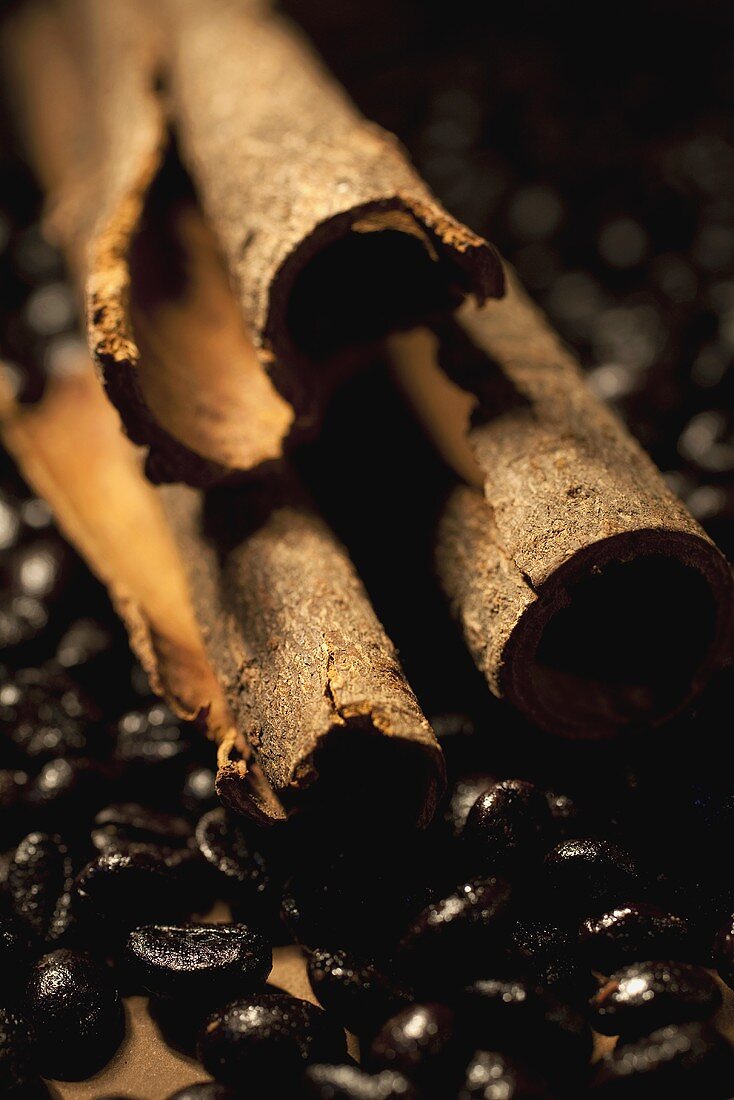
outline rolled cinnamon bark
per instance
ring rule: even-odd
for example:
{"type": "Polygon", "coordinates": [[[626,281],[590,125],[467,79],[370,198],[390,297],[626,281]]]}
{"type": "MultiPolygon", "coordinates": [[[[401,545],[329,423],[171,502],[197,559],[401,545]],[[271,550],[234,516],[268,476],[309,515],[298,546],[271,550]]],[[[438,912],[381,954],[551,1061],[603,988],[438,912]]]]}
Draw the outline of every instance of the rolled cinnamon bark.
{"type": "MultiPolygon", "coordinates": [[[[509,699],[544,728],[576,737],[605,736],[664,721],[691,699],[728,655],[732,617],[732,574],[726,560],[665,484],[657,469],[613,413],[591,394],[577,365],[513,275],[505,300],[478,309],[466,306],[441,330],[438,357],[447,375],[464,389],[464,400],[453,398],[454,422],[440,437],[444,453],[473,484],[483,479],[483,494],[470,487],[458,488],[449,500],[438,532],[437,563],[440,576],[472,654],[494,692],[509,699]],[[470,412],[473,424],[462,441],[470,412]]],[[[436,368],[426,358],[426,334],[413,347],[419,363],[407,368],[405,345],[401,351],[408,390],[436,368]]],[[[433,401],[423,412],[428,426],[439,404],[433,401]]]]}
{"type": "Polygon", "coordinates": [[[393,138],[365,122],[313,56],[303,39],[264,5],[213,0],[175,0],[150,6],[142,0],[30,0],[10,30],[7,67],[35,167],[49,190],[53,225],[84,286],[90,349],[131,440],[147,448],[147,473],[155,481],[181,480],[204,487],[279,458],[290,444],[314,431],[330,384],[325,371],[299,372],[295,361],[359,343],[474,295],[481,301],[502,291],[502,267],[490,246],[446,214],[409,166],[393,138]],[[187,325],[192,311],[221,314],[220,336],[209,347],[198,346],[187,325]],[[218,289],[202,290],[201,274],[219,267],[218,289]],[[176,152],[176,140],[201,197],[201,208],[176,152]],[[171,109],[161,88],[171,79],[171,109]],[[246,354],[253,338],[260,358],[246,354]]]}
{"type": "Polygon", "coordinates": [[[253,746],[264,774],[286,809],[309,802],[308,792],[320,775],[318,800],[370,805],[373,813],[427,823],[445,781],[441,750],[405,678],[393,646],[372,609],[368,596],[345,550],[313,508],[292,473],[278,471],[252,484],[202,493],[184,486],[164,486],[159,492],[189,575],[189,585],[206,648],[238,727],[253,746]]]}

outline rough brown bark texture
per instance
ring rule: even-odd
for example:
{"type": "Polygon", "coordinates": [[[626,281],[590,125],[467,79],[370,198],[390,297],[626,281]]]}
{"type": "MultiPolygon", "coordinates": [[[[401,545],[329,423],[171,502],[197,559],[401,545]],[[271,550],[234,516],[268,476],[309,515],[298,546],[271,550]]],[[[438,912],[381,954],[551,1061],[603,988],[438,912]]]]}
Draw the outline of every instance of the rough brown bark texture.
{"type": "Polygon", "coordinates": [[[165,486],[159,491],[187,568],[196,612],[209,656],[240,730],[254,748],[265,777],[287,809],[302,801],[321,773],[328,772],[328,782],[319,785],[319,796],[358,800],[368,797],[374,812],[428,821],[444,782],[441,750],[404,676],[394,648],[377,619],[345,549],[313,510],[289,475],[279,473],[261,484],[203,494],[183,486],[165,486]]]}
{"type": "MultiPolygon", "coordinates": [[[[458,489],[449,502],[439,531],[438,568],[470,649],[495,693],[506,696],[544,727],[579,736],[610,734],[627,725],[662,720],[693,696],[727,654],[731,628],[732,574],[724,558],[664,482],[658,470],[613,413],[591,394],[575,361],[512,276],[505,299],[478,309],[466,306],[457,314],[458,326],[443,333],[439,355],[445,371],[479,399],[468,441],[485,478],[484,497],[471,488],[458,489]],[[655,691],[637,683],[625,699],[594,686],[593,639],[588,636],[587,671],[591,687],[580,691],[578,681],[554,654],[538,651],[557,612],[573,604],[573,592],[584,579],[614,576],[621,599],[625,599],[624,579],[639,586],[621,647],[632,647],[654,605],[646,600],[669,572],[673,583],[667,597],[670,607],[680,606],[676,636],[690,649],[688,665],[670,664],[667,685],[664,670],[655,691]],[[652,562],[648,573],[614,572],[615,563],[652,562]],[[712,613],[707,619],[700,609],[710,600],[712,613]]],[[[657,656],[650,652],[651,670],[657,656]]]]}
{"type": "MultiPolygon", "coordinates": [[[[272,13],[268,4],[242,3],[237,0],[166,0],[170,49],[173,108],[183,156],[199,188],[206,212],[227,256],[260,357],[285,393],[297,393],[302,386],[287,369],[294,350],[288,310],[294,284],[314,255],[347,236],[357,242],[387,229],[421,242],[426,262],[440,270],[448,291],[474,294],[479,301],[502,293],[502,271],[496,252],[483,240],[452,218],[439,204],[413,170],[394,136],[365,121],[315,56],[299,30],[272,13]]],[[[349,286],[359,275],[345,265],[338,277],[349,286]]],[[[318,304],[325,321],[333,304],[326,299],[318,304]]]]}
{"type": "MultiPolygon", "coordinates": [[[[432,290],[455,302],[471,292],[480,300],[502,291],[501,265],[491,247],[447,215],[413,172],[394,139],[364,121],[312,55],[304,39],[263,5],[217,0],[175,0],[150,6],[141,0],[31,0],[11,28],[8,67],[22,125],[35,165],[49,193],[53,227],[75,265],[85,296],[90,349],[131,439],[147,449],[147,472],[154,481],[183,480],[203,487],[281,457],[286,441],[316,430],[324,382],[295,371],[288,318],[293,284],[306,265],[334,241],[391,237],[417,244],[432,290]],[[225,255],[215,311],[227,317],[227,341],[207,342],[195,328],[212,303],[197,296],[196,275],[213,252],[203,232],[191,233],[175,217],[165,254],[183,253],[192,262],[144,291],[151,308],[131,312],[138,277],[131,252],[159,217],[172,179],[171,208],[180,200],[175,174],[162,171],[166,162],[177,159],[168,137],[174,131],[203,201],[203,218],[225,255]],[[259,358],[253,358],[242,322],[251,328],[259,358]],[[174,91],[170,105],[160,86],[171,77],[174,91]],[[171,314],[184,337],[171,341],[171,314]],[[148,346],[141,347],[141,317],[148,346]]],[[[332,272],[332,285],[342,289],[360,270],[358,250],[332,272]]],[[[347,308],[320,301],[305,313],[327,327],[347,308]]],[[[407,311],[431,312],[432,303],[410,301],[407,311]]],[[[412,280],[405,278],[394,297],[410,296],[412,280]]],[[[404,319],[399,301],[396,315],[383,318],[386,328],[404,319]]]]}

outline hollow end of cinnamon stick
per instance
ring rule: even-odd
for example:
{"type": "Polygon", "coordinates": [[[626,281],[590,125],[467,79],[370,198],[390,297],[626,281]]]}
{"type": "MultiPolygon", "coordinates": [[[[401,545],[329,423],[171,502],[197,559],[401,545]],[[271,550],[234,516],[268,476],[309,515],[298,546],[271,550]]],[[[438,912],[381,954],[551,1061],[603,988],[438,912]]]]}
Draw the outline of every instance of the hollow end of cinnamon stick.
{"type": "Polygon", "coordinates": [[[645,529],[605,539],[578,552],[540,587],[519,618],[506,645],[498,678],[499,691],[542,727],[570,737],[606,737],[664,723],[687,705],[699,692],[720,665],[731,637],[732,579],[728,564],[712,543],[689,533],[645,529]]]}

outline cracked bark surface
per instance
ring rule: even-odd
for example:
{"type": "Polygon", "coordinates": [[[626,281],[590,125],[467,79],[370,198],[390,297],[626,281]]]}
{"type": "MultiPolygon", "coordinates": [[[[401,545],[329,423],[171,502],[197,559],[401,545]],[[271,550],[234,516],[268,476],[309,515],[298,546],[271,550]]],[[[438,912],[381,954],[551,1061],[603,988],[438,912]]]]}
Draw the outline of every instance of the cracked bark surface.
{"type": "MultiPolygon", "coordinates": [[[[467,438],[474,467],[459,453],[474,482],[483,482],[482,489],[458,488],[449,500],[438,533],[437,568],[469,647],[494,693],[505,696],[543,727],[573,736],[603,736],[667,719],[693,697],[728,656],[732,621],[732,574],[727,561],[665,483],[659,471],[616,416],[591,393],[575,360],[511,274],[506,298],[479,309],[466,304],[457,314],[456,323],[439,332],[439,359],[448,376],[476,398],[467,438]],[[588,601],[597,598],[608,582],[628,614],[617,648],[631,650],[656,615],[667,624],[682,653],[670,648],[669,667],[652,673],[658,650],[672,644],[662,625],[649,654],[649,680],[641,660],[638,684],[602,683],[604,661],[612,663],[615,655],[604,648],[603,621],[571,620],[577,591],[588,601]],[[585,687],[562,654],[563,645],[586,667],[585,687]],[[567,638],[555,628],[565,615],[567,638]],[[600,655],[595,668],[592,648],[599,643],[600,655]],[[677,661],[688,647],[687,664],[677,661]]],[[[615,600],[611,595],[599,603],[600,612],[613,619],[615,600]]]]}
{"type": "Polygon", "coordinates": [[[267,782],[288,811],[303,802],[318,779],[319,799],[369,799],[382,815],[404,816],[425,823],[430,819],[445,778],[441,750],[402,671],[395,650],[377,618],[347,552],[311,506],[295,479],[285,471],[246,487],[222,488],[204,494],[183,486],[162,486],[160,495],[187,568],[196,614],[210,659],[240,731],[252,746],[267,782]]]}

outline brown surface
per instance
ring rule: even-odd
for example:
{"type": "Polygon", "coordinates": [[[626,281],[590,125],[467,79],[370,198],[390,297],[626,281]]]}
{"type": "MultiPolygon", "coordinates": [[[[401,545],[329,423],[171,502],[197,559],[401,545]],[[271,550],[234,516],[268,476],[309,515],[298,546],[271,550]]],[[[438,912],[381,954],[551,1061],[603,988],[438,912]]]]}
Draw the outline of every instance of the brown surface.
{"type": "MultiPolygon", "coordinates": [[[[443,761],[440,749],[403,674],[394,648],[379,622],[344,547],[315,512],[292,477],[282,472],[251,486],[212,491],[208,496],[183,486],[161,487],[160,495],[189,573],[190,589],[208,653],[241,734],[253,744],[267,781],[288,810],[322,773],[319,797],[340,799],[343,811],[367,794],[373,812],[429,820],[443,784],[443,761]]],[[[242,789],[238,784],[229,800],[236,801],[242,789]]],[[[236,749],[233,745],[232,768],[236,769],[236,749]]]]}
{"type": "MultiPolygon", "coordinates": [[[[445,214],[410,168],[393,138],[364,122],[294,31],[259,6],[214,0],[176,0],[151,6],[139,0],[100,4],[93,0],[31,0],[9,27],[5,54],[20,127],[49,200],[50,224],[67,251],[85,296],[90,347],[130,438],[147,449],[147,470],[152,480],[206,485],[281,455],[285,439],[315,429],[319,385],[295,383],[288,319],[291,285],[305,265],[330,242],[347,237],[357,244],[333,279],[336,289],[359,276],[363,241],[389,240],[383,266],[409,241],[417,250],[395,297],[411,295],[413,270],[422,272],[439,295],[455,303],[471,291],[481,300],[501,291],[501,267],[493,249],[445,214]],[[174,210],[187,186],[168,143],[171,124],[202,196],[205,217],[222,246],[236,298],[227,278],[209,279],[216,260],[207,233],[190,218],[170,218],[167,256],[182,255],[188,262],[152,276],[134,258],[153,237],[150,203],[159,229],[166,202],[174,210]],[[161,74],[173,78],[171,115],[156,81],[161,74]],[[254,335],[260,362],[253,358],[241,321],[243,315],[254,335]],[[273,389],[267,371],[296,411],[273,389]]],[[[416,291],[408,308],[422,317],[428,307],[416,291]]],[[[404,311],[389,297],[385,327],[404,311]]],[[[320,301],[311,314],[320,325],[329,315],[320,301]]]]}
{"type": "MultiPolygon", "coordinates": [[[[366,122],[318,60],[303,35],[287,21],[272,14],[267,3],[237,3],[230,0],[165,0],[171,71],[173,111],[183,157],[199,189],[205,211],[225,251],[261,359],[285,394],[298,392],[302,383],[286,373],[293,350],[289,310],[294,283],[315,254],[347,236],[357,247],[336,279],[359,286],[359,262],[369,238],[385,231],[421,242],[422,248],[415,269],[435,267],[448,292],[474,293],[480,301],[502,292],[502,273],[498,258],[487,243],[460,224],[440,206],[410,166],[395,137],[366,122]]],[[[328,319],[329,299],[318,302],[322,324],[328,319]]],[[[409,296],[412,284],[408,277],[396,296],[409,296]]],[[[385,267],[400,253],[385,251],[385,267]]]]}
{"type": "MultiPolygon", "coordinates": [[[[695,694],[729,652],[733,581],[728,564],[681,503],[667,488],[657,469],[617,418],[589,392],[576,363],[512,277],[506,298],[479,309],[466,304],[458,314],[458,328],[442,333],[441,361],[448,374],[479,398],[468,438],[473,457],[484,477],[484,499],[474,489],[458,489],[448,503],[440,529],[437,559],[441,577],[472,654],[495,694],[506,695],[538,724],[556,731],[583,736],[611,733],[640,721],[661,721],[695,694]],[[538,648],[556,614],[572,601],[574,587],[612,564],[657,560],[659,576],[672,563],[671,584],[663,603],[681,608],[675,628],[683,646],[690,647],[690,666],[670,666],[668,683],[634,685],[625,699],[610,699],[603,687],[582,692],[579,683],[562,664],[539,667],[538,648]],[[709,591],[716,609],[713,629],[695,622],[696,602],[709,591]]],[[[630,609],[628,638],[645,626],[651,587],[640,581],[639,601],[630,609]]],[[[467,472],[464,453],[453,463],[467,472]]],[[[636,584],[632,572],[620,575],[636,584]]],[[[416,354],[427,355],[423,344],[416,354]]]]}

